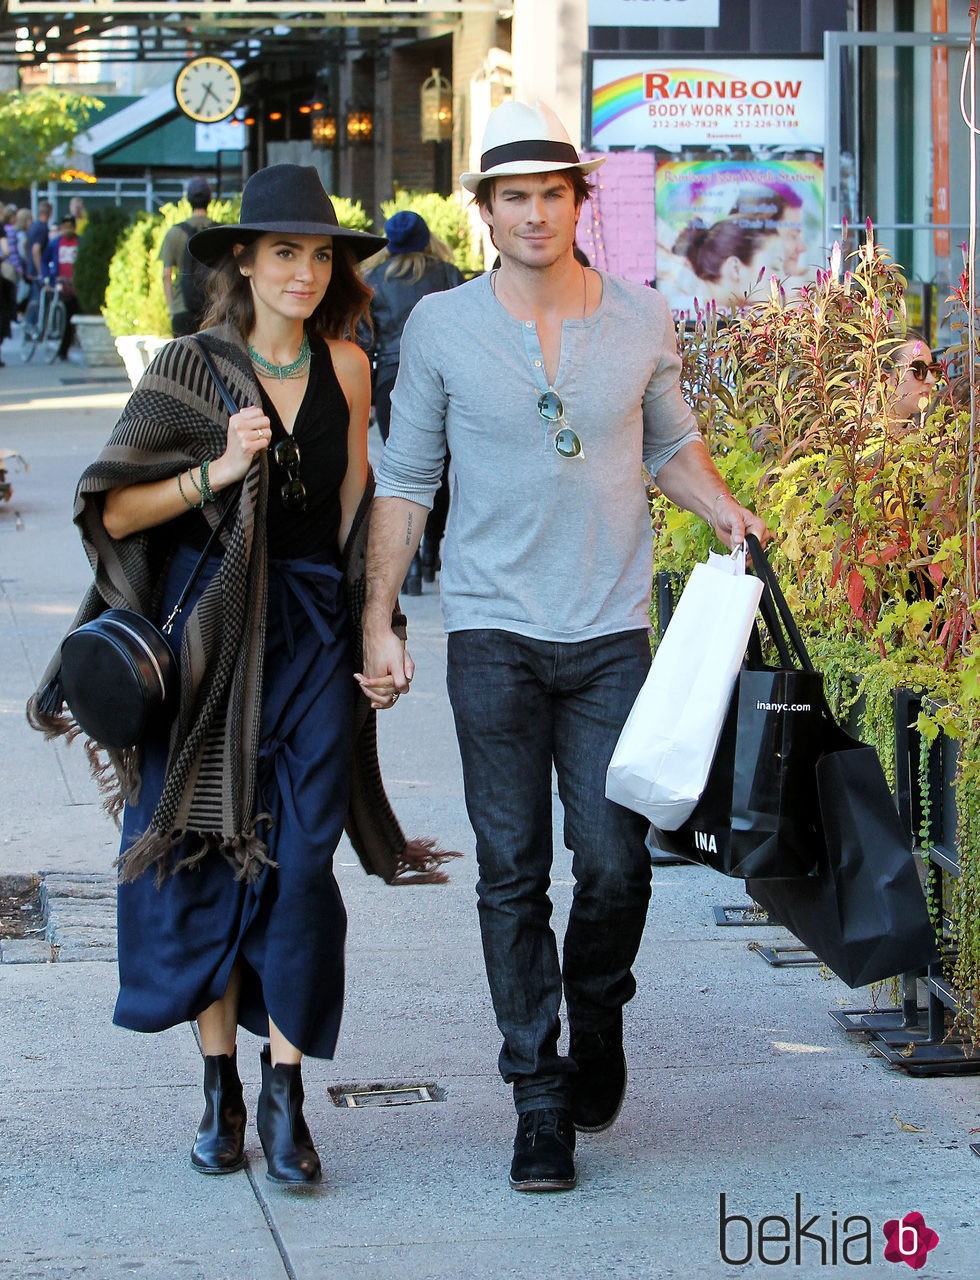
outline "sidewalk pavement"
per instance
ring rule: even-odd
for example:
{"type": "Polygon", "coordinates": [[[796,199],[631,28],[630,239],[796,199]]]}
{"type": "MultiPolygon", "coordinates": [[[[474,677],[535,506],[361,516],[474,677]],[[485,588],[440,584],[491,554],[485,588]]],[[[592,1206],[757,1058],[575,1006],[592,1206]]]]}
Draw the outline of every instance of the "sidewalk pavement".
{"type": "MultiPolygon", "coordinates": [[[[80,745],[51,745],[27,728],[22,708],[88,584],[87,564],[69,519],[75,480],[104,439],[129,389],[114,373],[73,366],[21,366],[9,344],[0,378],[0,448],[17,449],[31,464],[0,511],[0,799],[0,885],[36,872],[50,891],[49,936],[31,950],[0,942],[0,1012],[5,1030],[0,1118],[0,1280],[174,1280],[395,1280],[538,1278],[542,1280],[704,1280],[776,1274],[902,1276],[884,1257],[883,1223],[918,1211],[940,1239],[918,1274],[962,1280],[978,1275],[980,1161],[970,1152],[980,1126],[979,1077],[915,1078],[888,1066],[828,1018],[831,1008],[868,1008],[872,1000],[813,967],[768,967],[751,944],[790,941],[779,928],[717,927],[712,907],[747,902],[742,884],[694,867],[657,867],[648,925],[636,970],[640,988],[625,1017],[630,1076],[626,1106],[611,1131],[578,1141],[579,1189],[551,1197],[514,1194],[506,1183],[515,1123],[508,1092],[495,1073],[498,1042],[483,972],[474,896],[474,858],[444,680],[445,646],[435,589],[405,601],[418,673],[411,696],[381,718],[382,765],[390,794],[405,829],[462,851],[448,886],[390,887],[364,875],[346,842],[337,853],[338,874],[350,915],[347,1006],[337,1059],[306,1062],[307,1113],[326,1171],[321,1187],[296,1193],[270,1184],[251,1120],[248,1171],[218,1179],[194,1174],[187,1154],[202,1108],[200,1054],[191,1025],[143,1037],[111,1026],[115,989],[111,867],[117,836],[100,809],[80,745]],[[441,1101],[357,1108],[334,1106],[329,1087],[426,1083],[441,1101]],[[720,1195],[731,1220],[721,1234],[720,1195]]],[[[563,848],[556,796],[555,923],[561,933],[571,894],[570,856],[563,848]]],[[[258,1041],[245,1034],[239,1053],[251,1112],[258,1088],[258,1041]]]]}

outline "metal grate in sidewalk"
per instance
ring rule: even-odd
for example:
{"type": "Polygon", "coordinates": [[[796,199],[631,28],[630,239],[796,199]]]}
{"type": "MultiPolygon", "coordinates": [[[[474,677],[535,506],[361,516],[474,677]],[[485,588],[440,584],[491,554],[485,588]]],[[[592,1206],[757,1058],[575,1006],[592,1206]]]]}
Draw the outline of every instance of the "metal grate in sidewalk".
{"type": "Polygon", "coordinates": [[[335,1106],[342,1108],[389,1107],[425,1103],[437,1103],[445,1100],[446,1092],[433,1082],[390,1082],[390,1083],[356,1084],[329,1087],[328,1092],[335,1106]]]}

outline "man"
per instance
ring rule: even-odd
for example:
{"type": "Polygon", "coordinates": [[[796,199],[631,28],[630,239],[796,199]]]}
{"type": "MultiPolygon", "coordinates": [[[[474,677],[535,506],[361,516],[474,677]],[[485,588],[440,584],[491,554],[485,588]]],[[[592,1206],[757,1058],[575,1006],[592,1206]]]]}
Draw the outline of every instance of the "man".
{"type": "Polygon", "coordinates": [[[201,326],[205,303],[192,260],[187,252],[187,241],[198,231],[216,225],[206,214],[213,195],[208,183],[203,177],[194,177],[187,184],[186,197],[191,207],[191,217],[167,230],[158,255],[162,264],[162,281],[174,337],[196,333],[201,326]]]}
{"type": "Polygon", "coordinates": [[[57,237],[50,239],[44,253],[42,265],[42,277],[46,283],[53,283],[57,280],[61,285],[61,294],[66,312],[66,320],[57,355],[58,360],[67,361],[69,349],[74,336],[73,316],[78,312],[78,305],[73,279],[79,241],[74,218],[69,215],[62,219],[57,237]]]}
{"type": "Polygon", "coordinates": [[[614,1122],[626,1088],[621,1009],[636,991],[632,972],[651,890],[646,820],[604,798],[605,773],[615,743],[650,664],[648,613],[652,573],[649,517],[642,463],[672,500],[703,515],[729,544],[764,526],[732,498],[713,465],[679,389],[679,364],[668,306],[656,292],[586,268],[574,258],[575,227],[588,187],[584,177],[604,161],[581,161],[561,123],[547,107],[508,102],[491,114],[480,172],[463,175],[500,254],[500,270],[420,301],[404,329],[389,439],[378,473],[368,556],[362,688],[379,709],[407,694],[415,666],[390,626],[396,594],[420,538],[447,444],[453,459],[452,500],[443,556],[442,601],[449,638],[448,681],[462,759],[467,808],[476,833],[480,922],[489,983],[503,1042],[499,1070],[512,1087],[519,1121],[509,1179],[516,1191],[553,1191],[575,1186],[575,1129],[596,1133],[614,1122]],[[576,886],[560,966],[551,919],[552,764],[557,774],[576,886]],[[568,1056],[558,1051],[563,986],[571,1034],[568,1056]]]}
{"type": "Polygon", "coordinates": [[[37,216],[30,224],[27,231],[28,260],[25,267],[28,278],[32,281],[32,296],[36,298],[38,293],[38,284],[42,276],[43,257],[49,239],[49,220],[53,211],[53,206],[49,200],[39,200],[37,207],[37,216]]]}

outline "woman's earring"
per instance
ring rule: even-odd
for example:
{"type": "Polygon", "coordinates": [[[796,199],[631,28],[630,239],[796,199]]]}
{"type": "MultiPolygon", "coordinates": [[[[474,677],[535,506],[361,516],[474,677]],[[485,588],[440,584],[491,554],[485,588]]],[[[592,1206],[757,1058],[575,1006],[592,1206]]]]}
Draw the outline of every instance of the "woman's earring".
{"type": "Polygon", "coordinates": [[[246,278],[250,278],[250,271],[242,269],[241,272],[242,277],[246,278]]]}

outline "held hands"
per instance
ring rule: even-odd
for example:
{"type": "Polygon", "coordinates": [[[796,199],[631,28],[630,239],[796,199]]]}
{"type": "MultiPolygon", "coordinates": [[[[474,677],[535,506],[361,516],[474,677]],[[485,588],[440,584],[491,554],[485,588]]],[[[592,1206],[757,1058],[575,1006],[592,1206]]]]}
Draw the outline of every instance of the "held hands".
{"type": "Polygon", "coordinates": [[[394,706],[400,694],[410,692],[410,684],[415,672],[415,665],[402,640],[389,627],[386,633],[373,634],[365,627],[363,644],[364,654],[364,673],[356,673],[354,677],[375,710],[388,709],[394,706]]]}
{"type": "Polygon", "coordinates": [[[222,487],[236,482],[246,474],[255,456],[268,448],[271,441],[271,423],[263,409],[257,406],[252,406],[241,409],[229,419],[226,451],[211,464],[210,474],[212,484],[218,481],[222,487]]]}

